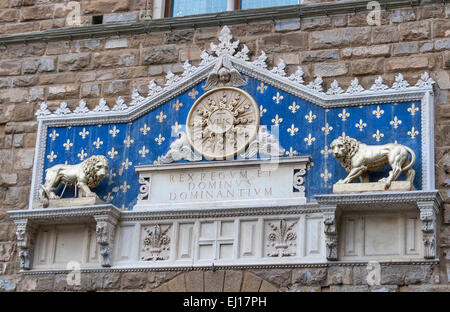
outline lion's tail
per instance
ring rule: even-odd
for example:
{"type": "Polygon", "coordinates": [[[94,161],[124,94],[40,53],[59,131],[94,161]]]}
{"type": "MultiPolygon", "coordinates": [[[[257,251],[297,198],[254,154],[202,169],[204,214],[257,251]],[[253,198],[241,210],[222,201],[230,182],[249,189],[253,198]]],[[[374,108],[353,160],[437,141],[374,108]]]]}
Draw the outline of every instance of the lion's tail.
{"type": "Polygon", "coordinates": [[[411,160],[409,164],[402,169],[402,171],[406,172],[411,169],[414,164],[416,160],[416,158],[415,154],[413,150],[406,146],[405,145],[406,150],[411,154],[411,160]]]}

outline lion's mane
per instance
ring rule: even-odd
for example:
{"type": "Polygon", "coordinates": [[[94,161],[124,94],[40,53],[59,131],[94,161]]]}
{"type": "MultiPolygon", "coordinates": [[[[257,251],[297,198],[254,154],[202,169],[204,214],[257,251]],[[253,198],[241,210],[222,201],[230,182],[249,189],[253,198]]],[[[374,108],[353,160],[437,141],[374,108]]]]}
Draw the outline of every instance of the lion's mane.
{"type": "Polygon", "coordinates": [[[95,166],[98,162],[103,163],[106,167],[108,166],[108,162],[106,157],[102,155],[95,155],[85,160],[82,164],[83,171],[85,175],[87,180],[86,183],[89,188],[95,188],[100,182],[104,177],[105,176],[99,176],[95,170],[95,166]]]}
{"type": "Polygon", "coordinates": [[[352,168],[351,161],[353,157],[356,153],[358,151],[360,142],[353,138],[351,138],[347,136],[340,136],[331,143],[331,147],[333,148],[333,146],[339,143],[343,144],[345,148],[345,151],[344,156],[340,157],[336,157],[336,158],[342,165],[346,170],[346,171],[350,171],[352,168]]]}

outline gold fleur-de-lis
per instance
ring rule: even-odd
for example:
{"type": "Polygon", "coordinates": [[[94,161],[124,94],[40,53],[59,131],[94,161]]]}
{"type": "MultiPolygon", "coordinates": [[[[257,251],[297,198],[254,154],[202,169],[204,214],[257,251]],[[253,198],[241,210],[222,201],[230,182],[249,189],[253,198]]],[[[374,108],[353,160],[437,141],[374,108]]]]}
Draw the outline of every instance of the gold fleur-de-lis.
{"type": "Polygon", "coordinates": [[[64,146],[66,151],[69,151],[70,149],[73,145],[72,141],[71,143],[69,138],[68,140],[67,138],[67,141],[62,145],[64,146]]]}
{"type": "Polygon", "coordinates": [[[159,113],[160,114],[156,116],[156,120],[157,118],[159,122],[162,123],[164,119],[168,118],[167,117],[162,111],[159,113]]]}
{"type": "Polygon", "coordinates": [[[108,194],[103,197],[107,203],[108,202],[109,202],[113,200],[114,198],[114,196],[110,195],[113,193],[109,192],[108,193],[108,194]]]}
{"type": "Polygon", "coordinates": [[[260,108],[260,117],[262,117],[264,113],[268,112],[267,111],[267,109],[265,109],[261,104],[259,108],[260,108]]]}
{"type": "Polygon", "coordinates": [[[193,99],[195,99],[198,93],[198,91],[194,88],[188,93],[188,97],[189,96],[193,99]]]}
{"type": "Polygon", "coordinates": [[[321,154],[324,155],[324,158],[328,158],[328,153],[329,155],[332,151],[333,150],[329,150],[328,147],[329,146],[324,145],[326,146],[321,150],[321,154]]]}
{"type": "Polygon", "coordinates": [[[52,141],[55,141],[56,139],[59,135],[54,128],[51,134],[49,134],[49,138],[50,137],[52,141]]]}
{"type": "Polygon", "coordinates": [[[99,149],[101,144],[102,145],[103,145],[103,141],[101,141],[99,137],[98,137],[96,141],[94,142],[93,143],[94,146],[96,146],[96,149],[99,149]]]}
{"type": "Polygon", "coordinates": [[[85,128],[83,128],[83,129],[80,133],[79,131],[79,135],[83,138],[81,139],[85,139],[87,135],[89,135],[90,132],[88,130],[87,132],[85,128]]]}
{"type": "Polygon", "coordinates": [[[84,159],[87,155],[87,153],[85,153],[84,149],[81,149],[80,153],[77,154],[77,155],[80,159],[82,162],[84,159]]]}
{"type": "Polygon", "coordinates": [[[324,182],[327,183],[331,177],[332,176],[330,172],[329,173],[326,167],[324,171],[324,172],[320,174],[321,178],[323,178],[324,182]]]}
{"type": "Polygon", "coordinates": [[[53,160],[57,158],[57,154],[55,154],[52,150],[48,156],[47,154],[47,159],[49,159],[49,162],[53,162],[53,160]]]}
{"type": "Polygon", "coordinates": [[[384,114],[384,110],[380,109],[380,106],[377,106],[377,109],[372,111],[372,113],[374,116],[375,114],[377,119],[381,118],[381,115],[384,114]]]}
{"type": "Polygon", "coordinates": [[[363,119],[360,119],[359,123],[357,123],[356,122],[355,127],[359,128],[359,131],[363,131],[363,128],[367,126],[368,125],[361,120],[363,119]]]}
{"type": "Polygon", "coordinates": [[[415,130],[415,127],[411,127],[413,128],[409,131],[407,133],[408,136],[411,136],[412,139],[416,139],[415,138],[419,133],[419,131],[415,130]]]}
{"type": "Polygon", "coordinates": [[[306,166],[306,170],[310,170],[312,166],[313,167],[314,166],[314,162],[310,161],[312,162],[309,162],[306,166]]]}
{"type": "Polygon", "coordinates": [[[293,156],[298,154],[299,153],[295,150],[293,150],[293,147],[290,147],[289,151],[284,152],[288,155],[288,157],[292,158],[293,156]]]}
{"type": "Polygon", "coordinates": [[[313,142],[316,140],[314,136],[313,138],[310,132],[308,135],[308,137],[304,138],[304,141],[308,144],[306,145],[310,146],[312,145],[312,141],[313,142]]]}
{"type": "Polygon", "coordinates": [[[131,160],[130,162],[128,158],[125,158],[127,159],[123,162],[122,163],[122,167],[123,167],[127,170],[130,168],[128,167],[132,165],[132,164],[131,160]]]}
{"type": "Polygon", "coordinates": [[[117,129],[115,125],[112,127],[114,128],[109,130],[109,134],[113,135],[111,136],[114,137],[121,131],[118,129],[117,129]]]}
{"type": "Polygon", "coordinates": [[[295,124],[292,124],[290,128],[287,129],[287,133],[288,131],[292,137],[293,136],[298,132],[298,128],[293,125],[295,124]]]}
{"type": "MultiPolygon", "coordinates": [[[[180,111],[179,110],[183,105],[184,104],[180,102],[178,98],[175,104],[174,102],[172,106],[175,108],[176,111],[180,111]]],[[[161,120],[160,122],[162,122],[161,120]]]]}
{"type": "Polygon", "coordinates": [[[130,190],[130,184],[129,186],[125,180],[123,184],[123,185],[120,186],[120,190],[121,189],[123,193],[126,193],[129,188],[130,190]]]}
{"type": "Polygon", "coordinates": [[[106,176],[107,176],[108,180],[111,182],[114,178],[116,176],[116,172],[115,174],[112,169],[111,169],[106,176]]]}
{"type": "Polygon", "coordinates": [[[416,112],[420,111],[419,110],[419,107],[417,107],[416,108],[415,103],[412,103],[411,107],[410,107],[406,110],[411,113],[411,116],[414,116],[416,112]]]}
{"type": "Polygon", "coordinates": [[[171,126],[172,130],[172,131],[174,134],[178,134],[179,130],[183,127],[177,123],[179,122],[175,122],[175,124],[171,126]]]}
{"type": "Polygon", "coordinates": [[[259,90],[262,95],[266,89],[267,90],[268,87],[262,82],[261,82],[259,86],[257,88],[258,92],[259,90]]]}
{"type": "Polygon", "coordinates": [[[115,159],[114,158],[118,153],[119,152],[115,150],[113,146],[111,150],[107,152],[107,154],[111,159],[115,159]]]}
{"type": "Polygon", "coordinates": [[[279,118],[278,114],[276,114],[275,118],[274,118],[271,120],[274,125],[274,126],[278,126],[283,120],[283,118],[279,118]]]}
{"type": "Polygon", "coordinates": [[[281,100],[285,99],[284,98],[278,91],[276,95],[277,96],[273,96],[273,100],[277,103],[275,104],[279,104],[281,100]]]}
{"type": "Polygon", "coordinates": [[[398,127],[398,125],[402,124],[402,121],[397,118],[397,117],[396,115],[392,121],[390,121],[390,125],[393,126],[394,129],[397,129],[398,127]]]}
{"type": "Polygon", "coordinates": [[[154,160],[153,164],[156,165],[162,164],[161,163],[161,156],[157,156],[159,157],[155,160],[154,160]]]}
{"type": "Polygon", "coordinates": [[[149,127],[144,123],[143,127],[140,128],[140,131],[144,134],[142,135],[146,135],[149,130],[150,132],[150,127],[149,127]]]}
{"type": "Polygon", "coordinates": [[[155,138],[155,143],[156,141],[158,145],[161,145],[164,140],[165,142],[165,137],[163,137],[161,133],[158,135],[159,136],[155,138]]]}
{"type": "Polygon", "coordinates": [[[292,104],[293,105],[291,105],[288,107],[291,112],[291,113],[295,114],[298,110],[300,107],[294,100],[292,104]]]}
{"type": "Polygon", "coordinates": [[[315,114],[314,115],[310,109],[310,111],[306,116],[305,114],[305,119],[307,119],[309,123],[312,123],[315,118],[316,120],[317,116],[315,114]]]}
{"type": "Polygon", "coordinates": [[[338,118],[339,117],[343,120],[341,121],[345,121],[348,119],[346,118],[350,116],[350,115],[346,110],[345,108],[344,108],[341,113],[338,114],[338,118]]]}
{"type": "Polygon", "coordinates": [[[380,142],[380,139],[384,137],[384,134],[382,133],[377,129],[376,133],[371,135],[373,136],[372,137],[376,139],[377,142],[380,142]]]}
{"type": "Polygon", "coordinates": [[[122,142],[126,145],[125,146],[129,148],[132,143],[134,143],[134,139],[131,139],[130,136],[126,136],[128,137],[122,142]]]}
{"type": "Polygon", "coordinates": [[[328,123],[326,123],[324,127],[321,128],[321,130],[326,134],[324,135],[328,135],[333,129],[333,128],[331,125],[330,127],[328,123]]]}
{"type": "Polygon", "coordinates": [[[138,152],[141,156],[141,157],[145,158],[147,153],[149,153],[149,151],[150,150],[146,149],[145,145],[141,147],[143,148],[138,151],[138,152]]]}

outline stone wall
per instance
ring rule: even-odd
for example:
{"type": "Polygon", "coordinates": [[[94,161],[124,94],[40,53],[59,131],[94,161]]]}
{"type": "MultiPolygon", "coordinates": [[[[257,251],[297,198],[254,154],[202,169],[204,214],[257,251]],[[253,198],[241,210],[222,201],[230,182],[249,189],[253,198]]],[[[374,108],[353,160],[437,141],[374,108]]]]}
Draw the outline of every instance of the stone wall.
{"type": "Polygon", "coordinates": [[[102,15],[104,24],[123,22],[131,22],[139,19],[139,12],[146,9],[147,3],[151,11],[153,0],[83,0],[69,1],[59,0],[0,0],[0,34],[7,34],[46,30],[71,26],[77,26],[68,20],[75,13],[81,17],[79,21],[81,25],[89,25],[93,23],[92,17],[102,15]],[[78,2],[79,6],[74,5],[70,2],[78,2]]]}
{"type": "MultiPolygon", "coordinates": [[[[151,78],[162,84],[166,72],[180,73],[185,59],[196,65],[200,62],[200,52],[218,37],[219,27],[209,27],[115,37],[48,42],[19,43],[0,47],[0,290],[65,290],[65,275],[34,276],[18,274],[18,261],[14,226],[6,214],[6,210],[26,208],[28,204],[37,126],[34,114],[40,102],[45,100],[53,110],[64,99],[73,110],[82,97],[92,109],[103,96],[111,107],[119,94],[129,101],[132,89],[136,87],[143,95],[147,93],[147,85],[151,78]]],[[[325,17],[305,18],[301,20],[268,21],[230,26],[233,36],[249,47],[253,57],[264,50],[273,64],[281,58],[286,62],[288,76],[300,65],[304,71],[306,82],[312,81],[315,75],[322,75],[326,90],[335,78],[344,90],[355,75],[367,89],[380,74],[389,86],[393,83],[395,74],[401,72],[410,83],[415,83],[424,71],[428,71],[437,83],[435,102],[436,187],[441,191],[446,203],[441,223],[440,244],[441,264],[433,267],[419,266],[406,270],[404,266],[385,266],[386,277],[382,281],[386,290],[429,290],[446,288],[450,273],[450,106],[448,99],[450,58],[450,10],[441,4],[382,11],[382,26],[368,26],[365,13],[336,15],[325,17]]],[[[173,290],[177,287],[190,289],[196,283],[203,284],[202,289],[225,289],[228,280],[239,280],[233,290],[296,290],[332,291],[337,290],[378,290],[361,282],[361,266],[333,268],[253,271],[228,271],[179,273],[82,273],[82,289],[173,290]],[[211,274],[221,276],[224,286],[210,285],[211,274]]],[[[24,19],[24,12],[34,4],[54,6],[57,1],[0,0],[0,33],[10,33],[52,28],[45,23],[58,21],[54,8],[48,9],[51,13],[40,21],[24,19]]],[[[109,13],[122,10],[128,12],[139,6],[139,1],[81,1],[97,6],[101,13],[109,13]],[[107,2],[119,3],[116,9],[111,4],[100,6],[107,2]]],[[[93,9],[86,16],[98,13],[93,9]]]]}

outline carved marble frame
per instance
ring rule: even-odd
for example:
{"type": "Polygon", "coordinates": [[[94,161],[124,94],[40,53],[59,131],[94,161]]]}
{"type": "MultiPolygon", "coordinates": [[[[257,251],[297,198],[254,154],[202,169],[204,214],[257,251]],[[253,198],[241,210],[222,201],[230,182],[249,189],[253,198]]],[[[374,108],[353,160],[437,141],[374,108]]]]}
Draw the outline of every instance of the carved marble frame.
{"type": "Polygon", "coordinates": [[[434,116],[433,81],[427,73],[423,74],[416,85],[412,86],[404,80],[401,74],[397,75],[394,84],[390,88],[383,83],[383,79],[379,77],[371,88],[365,91],[355,77],[351,85],[345,92],[335,80],[328,91],[324,92],[322,88],[322,78],[318,77],[307,85],[303,81],[303,72],[300,66],[297,72],[288,77],[285,72],[285,64],[282,59],[278,65],[269,70],[266,64],[266,56],[264,52],[254,60],[250,61],[248,56],[249,50],[245,44],[240,51],[236,52],[239,41],[231,41],[231,33],[226,25],[218,38],[221,43],[217,46],[212,43],[211,47],[212,55],[203,50],[202,61],[198,67],[192,66],[187,60],[184,66],[185,71],[178,77],[171,72],[167,74],[165,87],[157,86],[152,80],[149,85],[150,89],[148,96],[144,97],[133,91],[132,100],[129,106],[124,105],[123,99],[119,96],[113,109],[106,108],[104,99],[92,112],[86,106],[82,99],[78,108],[72,112],[67,108],[66,102],[61,102],[60,107],[53,113],[49,111],[46,103],[41,103],[41,108],[37,111],[38,121],[38,128],[29,205],[32,210],[32,202],[38,198],[38,191],[43,178],[48,127],[103,124],[122,122],[127,123],[145,114],[190,89],[206,78],[221,56],[225,55],[230,58],[232,66],[242,74],[249,76],[313,103],[324,108],[368,105],[392,102],[421,100],[422,150],[422,190],[427,191],[434,190],[434,116]]]}

